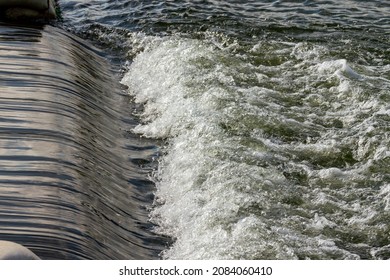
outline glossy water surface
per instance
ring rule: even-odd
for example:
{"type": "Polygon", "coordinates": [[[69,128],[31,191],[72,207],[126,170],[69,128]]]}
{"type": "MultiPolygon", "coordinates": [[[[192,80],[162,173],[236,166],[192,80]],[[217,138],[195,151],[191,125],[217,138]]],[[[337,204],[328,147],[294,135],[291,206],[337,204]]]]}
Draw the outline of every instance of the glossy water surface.
{"type": "Polygon", "coordinates": [[[4,24],[0,26],[0,215],[0,235],[3,240],[15,241],[27,246],[42,258],[57,259],[97,259],[156,258],[163,246],[150,231],[151,224],[147,222],[148,213],[144,206],[151,203],[153,186],[148,180],[146,171],[139,168],[140,164],[147,165],[157,150],[147,141],[141,142],[128,133],[135,121],[127,112],[128,98],[121,93],[116,76],[107,62],[96,49],[74,36],[60,29],[49,26],[12,26],[4,24]]]}

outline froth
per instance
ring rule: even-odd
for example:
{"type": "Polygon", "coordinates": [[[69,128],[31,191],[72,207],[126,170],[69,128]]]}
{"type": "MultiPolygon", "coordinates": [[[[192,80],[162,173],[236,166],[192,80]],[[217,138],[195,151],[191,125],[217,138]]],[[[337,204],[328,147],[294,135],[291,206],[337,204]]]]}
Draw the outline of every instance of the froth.
{"type": "Polygon", "coordinates": [[[375,77],[360,74],[344,59],[331,59],[328,50],[322,46],[276,42],[261,42],[253,46],[239,46],[236,41],[229,47],[222,47],[209,38],[202,40],[168,37],[163,39],[145,40],[145,50],[136,56],[122,82],[127,85],[136,102],[143,104],[142,123],[135,128],[135,132],[150,137],[166,139],[166,146],[156,174],[157,200],[150,217],[158,224],[158,231],[173,237],[177,241],[162,255],[166,258],[190,259],[273,258],[283,259],[306,258],[359,258],[374,248],[373,236],[380,234],[385,222],[379,208],[389,207],[388,188],[383,183],[383,162],[388,160],[389,138],[384,134],[383,119],[386,105],[375,95],[369,95],[372,89],[367,81],[375,77]],[[357,235],[353,225],[364,216],[357,235]],[[369,204],[365,197],[372,197],[369,204]]]}

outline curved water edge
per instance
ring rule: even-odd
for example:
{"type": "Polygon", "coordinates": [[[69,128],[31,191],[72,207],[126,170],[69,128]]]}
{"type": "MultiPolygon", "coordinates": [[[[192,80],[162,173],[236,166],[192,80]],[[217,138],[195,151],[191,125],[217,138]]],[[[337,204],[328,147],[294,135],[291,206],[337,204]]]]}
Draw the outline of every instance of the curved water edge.
{"type": "Polygon", "coordinates": [[[0,241],[0,260],[39,260],[39,257],[35,255],[32,251],[25,247],[19,244],[13,242],[5,241],[0,241]]]}
{"type": "Polygon", "coordinates": [[[83,37],[93,40],[127,60],[123,83],[129,86],[129,92],[140,105],[136,112],[141,117],[141,124],[133,131],[151,138],[164,140],[163,155],[154,174],[158,192],[151,218],[158,224],[158,232],[172,236],[176,241],[162,256],[169,259],[274,259],[386,259],[390,258],[389,213],[389,138],[388,131],[390,7],[388,2],[380,0],[368,1],[235,1],[160,1],[99,0],[88,3],[81,1],[65,1],[62,6],[64,13],[69,19],[69,29],[83,37]]]}
{"type": "Polygon", "coordinates": [[[43,259],[155,259],[166,244],[149,230],[153,226],[148,220],[147,206],[153,201],[153,185],[148,179],[147,168],[158,151],[153,141],[142,141],[129,132],[137,121],[126,111],[129,101],[128,97],[121,92],[115,74],[99,51],[71,34],[52,26],[14,26],[2,24],[0,28],[0,151],[0,239],[12,241],[25,245],[43,259]]]}

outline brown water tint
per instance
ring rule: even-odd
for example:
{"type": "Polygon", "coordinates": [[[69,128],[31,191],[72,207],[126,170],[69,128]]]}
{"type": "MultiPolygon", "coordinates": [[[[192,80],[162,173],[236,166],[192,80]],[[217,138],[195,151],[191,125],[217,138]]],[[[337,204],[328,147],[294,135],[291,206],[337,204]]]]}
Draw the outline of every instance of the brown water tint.
{"type": "Polygon", "coordinates": [[[99,52],[81,40],[62,30],[51,26],[12,26],[0,23],[0,240],[14,241],[27,246],[43,259],[134,259],[157,258],[164,245],[164,241],[150,232],[153,225],[148,222],[148,206],[152,203],[154,185],[147,179],[148,167],[152,164],[152,159],[158,151],[152,142],[139,139],[128,132],[136,122],[130,114],[126,116],[123,112],[128,112],[129,97],[122,94],[114,73],[99,52]]]}

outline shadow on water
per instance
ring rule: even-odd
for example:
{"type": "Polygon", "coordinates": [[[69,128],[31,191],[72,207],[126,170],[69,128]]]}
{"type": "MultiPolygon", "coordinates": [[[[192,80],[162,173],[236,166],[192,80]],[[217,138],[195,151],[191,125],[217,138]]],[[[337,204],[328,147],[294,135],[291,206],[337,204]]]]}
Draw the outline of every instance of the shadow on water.
{"type": "Polygon", "coordinates": [[[153,201],[154,184],[148,180],[148,166],[152,168],[152,159],[158,152],[155,144],[145,139],[140,140],[127,132],[137,123],[128,112],[129,100],[121,92],[116,77],[98,51],[81,40],[62,30],[51,26],[12,26],[1,23],[0,28],[0,240],[14,241],[27,246],[43,259],[146,259],[157,258],[167,241],[151,232],[153,225],[148,222],[148,207],[153,201]]]}

